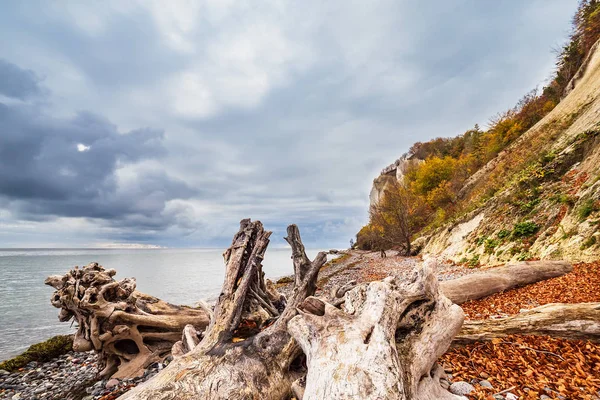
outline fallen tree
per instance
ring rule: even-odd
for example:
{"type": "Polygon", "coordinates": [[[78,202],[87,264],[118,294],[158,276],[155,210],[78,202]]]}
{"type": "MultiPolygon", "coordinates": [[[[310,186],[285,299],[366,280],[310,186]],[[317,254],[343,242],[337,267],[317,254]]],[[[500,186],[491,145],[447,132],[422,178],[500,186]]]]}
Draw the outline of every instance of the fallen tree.
{"type": "Polygon", "coordinates": [[[465,321],[460,331],[454,339],[454,344],[463,344],[478,341],[486,341],[514,334],[529,335],[545,335],[567,339],[584,339],[600,343],[600,303],[560,304],[556,303],[542,306],[506,318],[469,321],[465,321]]]}
{"type": "Polygon", "coordinates": [[[136,291],[136,280],[130,277],[116,282],[113,277],[117,272],[113,269],[106,270],[95,262],[81,268],[76,267],[64,275],[55,275],[47,278],[44,283],[56,289],[51,298],[51,304],[60,309],[59,320],[64,322],[74,319],[79,326],[73,340],[73,349],[80,352],[94,350],[99,354],[98,362],[101,369],[100,375],[104,377],[111,376],[121,378],[140,376],[149,365],[162,360],[170,354],[173,344],[181,339],[181,333],[185,326],[189,324],[202,331],[209,323],[211,311],[203,307],[196,308],[173,305],[154,297],[136,291]]]}
{"type": "Polygon", "coordinates": [[[440,381],[444,371],[436,365],[437,358],[446,351],[463,320],[462,310],[441,294],[433,271],[428,265],[408,283],[401,284],[392,278],[352,288],[345,286],[335,291],[334,297],[346,296],[342,309],[313,296],[318,272],[327,259],[325,253],[321,253],[311,262],[306,255],[296,225],[289,226],[287,241],[291,245],[294,268],[294,288],[279,315],[258,325],[252,318],[256,313],[251,304],[261,304],[251,290],[252,283],[263,285],[261,262],[267,246],[270,233],[265,231],[260,223],[243,220],[230,248],[225,252],[226,276],[210,325],[200,338],[194,330],[186,328],[178,348],[181,354],[154,378],[120,397],[124,399],[288,399],[293,391],[298,398],[311,399],[333,398],[340,399],[459,399],[442,388],[440,381]],[[253,332],[239,329],[250,325],[257,329],[253,332]]]}
{"type": "Polygon", "coordinates": [[[297,227],[293,225],[288,227],[286,239],[291,246],[294,269],[294,286],[289,299],[278,305],[273,303],[266,294],[257,293],[254,288],[265,285],[261,263],[269,241],[270,232],[265,231],[259,221],[243,220],[230,248],[225,252],[226,274],[222,290],[215,307],[214,315],[209,326],[201,339],[185,333],[182,342],[189,343],[181,348],[192,347],[188,353],[180,355],[153,379],[125,394],[122,399],[254,399],[287,399],[290,394],[292,382],[304,374],[301,359],[302,351],[287,331],[287,323],[296,313],[297,307],[309,296],[315,293],[318,270],[326,261],[326,254],[322,252],[311,262],[306,255],[297,227]],[[281,309],[277,316],[258,324],[254,316],[261,314],[254,307],[271,303],[266,309],[281,309]],[[256,330],[242,329],[251,326],[256,330]]]}
{"type": "Polygon", "coordinates": [[[308,370],[303,391],[297,390],[304,400],[331,399],[403,399],[426,400],[463,398],[454,395],[442,388],[440,380],[444,372],[435,362],[448,348],[463,322],[463,311],[440,293],[437,280],[430,261],[407,283],[400,283],[392,277],[357,287],[347,292],[344,305],[340,309],[320,299],[309,297],[299,308],[300,314],[292,319],[288,325],[290,331],[306,353],[308,370]]]}
{"type": "Polygon", "coordinates": [[[461,304],[469,300],[475,300],[488,296],[492,294],[544,280],[560,276],[572,271],[573,267],[570,263],[563,261],[556,261],[544,260],[542,261],[528,261],[502,267],[493,268],[461,277],[456,279],[441,282],[440,287],[445,296],[451,300],[456,304],[461,304]]]}

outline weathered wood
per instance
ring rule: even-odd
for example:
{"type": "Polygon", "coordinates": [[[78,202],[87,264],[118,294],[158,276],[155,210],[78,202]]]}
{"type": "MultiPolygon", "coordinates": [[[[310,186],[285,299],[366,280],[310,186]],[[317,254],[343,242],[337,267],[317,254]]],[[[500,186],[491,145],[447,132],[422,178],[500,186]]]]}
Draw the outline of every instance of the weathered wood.
{"type": "Polygon", "coordinates": [[[529,335],[545,335],[567,339],[584,339],[600,343],[600,303],[590,303],[564,304],[556,303],[546,305],[512,316],[500,319],[465,321],[462,328],[455,338],[453,343],[462,344],[477,341],[486,341],[514,334],[529,335]]]}
{"type": "Polygon", "coordinates": [[[573,270],[572,264],[564,261],[528,261],[508,266],[493,268],[451,280],[445,281],[440,283],[441,289],[445,296],[451,300],[456,304],[461,304],[469,300],[479,299],[495,293],[563,275],[573,270]]]}
{"type": "Polygon", "coordinates": [[[171,346],[181,338],[181,332],[188,324],[202,331],[210,321],[211,310],[203,307],[196,308],[172,305],[154,297],[135,291],[136,283],[132,277],[117,281],[112,278],[116,273],[114,269],[106,270],[95,262],[81,268],[76,267],[65,275],[56,275],[48,277],[45,282],[56,289],[51,298],[52,305],[60,309],[59,320],[65,322],[74,318],[78,325],[78,329],[74,337],[73,350],[78,351],[94,350],[99,353],[100,375],[122,378],[140,376],[150,364],[162,360],[171,353],[171,346]]]}
{"type": "Polygon", "coordinates": [[[416,400],[453,399],[461,398],[443,389],[439,382],[443,372],[435,362],[448,348],[454,336],[459,330],[463,321],[463,311],[441,294],[433,269],[433,263],[429,261],[410,283],[401,284],[393,277],[359,286],[347,292],[342,310],[320,299],[309,297],[299,308],[300,314],[289,322],[288,329],[304,350],[308,369],[305,384],[298,382],[294,385],[296,393],[303,393],[303,400],[332,399],[407,399],[416,400]]]}
{"type": "Polygon", "coordinates": [[[222,292],[215,308],[215,314],[201,341],[188,353],[178,357],[153,379],[127,393],[120,398],[141,400],[152,399],[287,399],[291,393],[292,382],[303,374],[302,365],[298,358],[303,353],[287,331],[287,323],[296,313],[296,309],[307,296],[314,294],[318,270],[326,261],[326,253],[321,253],[311,262],[306,255],[296,225],[289,226],[287,240],[292,248],[295,279],[291,296],[288,300],[267,289],[262,274],[261,261],[267,246],[270,232],[266,232],[259,221],[243,220],[230,248],[225,252],[226,274],[222,292]],[[255,317],[269,311],[270,307],[259,301],[253,291],[266,303],[278,310],[278,315],[264,321],[255,317]],[[258,333],[241,334],[241,328],[250,323],[258,329],[258,333]],[[258,293],[257,287],[264,292],[258,293]]]}

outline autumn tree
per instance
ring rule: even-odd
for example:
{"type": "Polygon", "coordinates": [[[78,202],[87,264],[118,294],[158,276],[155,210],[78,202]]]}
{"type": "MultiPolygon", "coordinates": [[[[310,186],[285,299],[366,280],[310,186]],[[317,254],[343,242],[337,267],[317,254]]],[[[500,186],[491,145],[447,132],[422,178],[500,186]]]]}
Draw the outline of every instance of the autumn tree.
{"type": "Polygon", "coordinates": [[[409,189],[396,181],[388,185],[384,192],[383,198],[378,203],[371,206],[370,211],[370,232],[373,250],[382,250],[386,248],[400,247],[405,255],[409,255],[411,251],[411,239],[413,235],[424,226],[428,219],[430,210],[426,203],[422,201],[409,189]]]}

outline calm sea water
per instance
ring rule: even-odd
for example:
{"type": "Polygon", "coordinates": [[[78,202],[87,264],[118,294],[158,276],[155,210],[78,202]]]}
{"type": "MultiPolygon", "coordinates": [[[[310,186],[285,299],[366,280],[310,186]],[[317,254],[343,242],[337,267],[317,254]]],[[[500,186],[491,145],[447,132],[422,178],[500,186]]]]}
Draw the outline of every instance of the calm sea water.
{"type": "MultiPolygon", "coordinates": [[[[62,323],[58,321],[58,310],[49,303],[54,289],[43,284],[45,277],[55,274],[63,274],[76,265],[82,266],[92,262],[97,262],[107,268],[116,268],[116,280],[135,276],[138,290],[176,304],[192,304],[199,300],[215,299],[221,287],[224,274],[223,249],[154,249],[150,250],[92,249],[0,249],[0,361],[18,354],[29,346],[55,335],[75,332],[75,327],[70,327],[70,322],[62,323]]],[[[275,278],[292,274],[291,249],[267,249],[263,265],[266,277],[275,278]]],[[[314,257],[319,250],[306,250],[310,258],[314,257]]]]}

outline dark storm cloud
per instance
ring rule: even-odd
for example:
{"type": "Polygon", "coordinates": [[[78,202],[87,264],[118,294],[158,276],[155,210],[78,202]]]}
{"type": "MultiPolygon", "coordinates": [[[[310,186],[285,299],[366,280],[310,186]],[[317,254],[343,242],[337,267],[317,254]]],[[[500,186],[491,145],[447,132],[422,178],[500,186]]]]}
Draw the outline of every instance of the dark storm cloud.
{"type": "Polygon", "coordinates": [[[110,224],[120,225],[127,229],[161,230],[175,223],[176,214],[165,215],[165,205],[169,200],[188,198],[196,193],[183,182],[174,179],[161,170],[151,169],[137,173],[134,180],[119,182],[116,169],[147,160],[161,159],[166,153],[163,141],[165,135],[162,131],[145,128],[121,134],[107,119],[88,112],[81,112],[72,118],[65,119],[48,117],[40,107],[20,104],[9,105],[0,103],[0,196],[8,202],[9,208],[17,217],[32,220],[46,220],[58,217],[84,217],[104,220],[110,224]]]}
{"type": "Polygon", "coordinates": [[[106,0],[101,6],[90,3],[3,3],[0,7],[0,35],[11,39],[0,43],[0,94],[9,99],[0,105],[0,224],[17,226],[0,230],[18,232],[22,221],[35,221],[34,229],[49,237],[64,223],[68,232],[88,233],[98,227],[102,241],[136,241],[187,246],[227,244],[241,217],[261,218],[279,245],[288,223],[299,223],[306,241],[316,246],[344,246],[367,218],[369,185],[380,169],[404,153],[416,141],[459,134],[514,104],[520,96],[546,79],[553,68],[552,48],[560,44],[568,32],[570,16],[577,6],[561,0],[533,0],[528,2],[436,1],[306,1],[302,3],[258,1],[128,2],[106,0]]]}
{"type": "Polygon", "coordinates": [[[33,71],[20,68],[13,64],[4,60],[0,59],[0,94],[12,98],[23,100],[40,95],[42,92],[38,84],[40,80],[33,71]]]}

